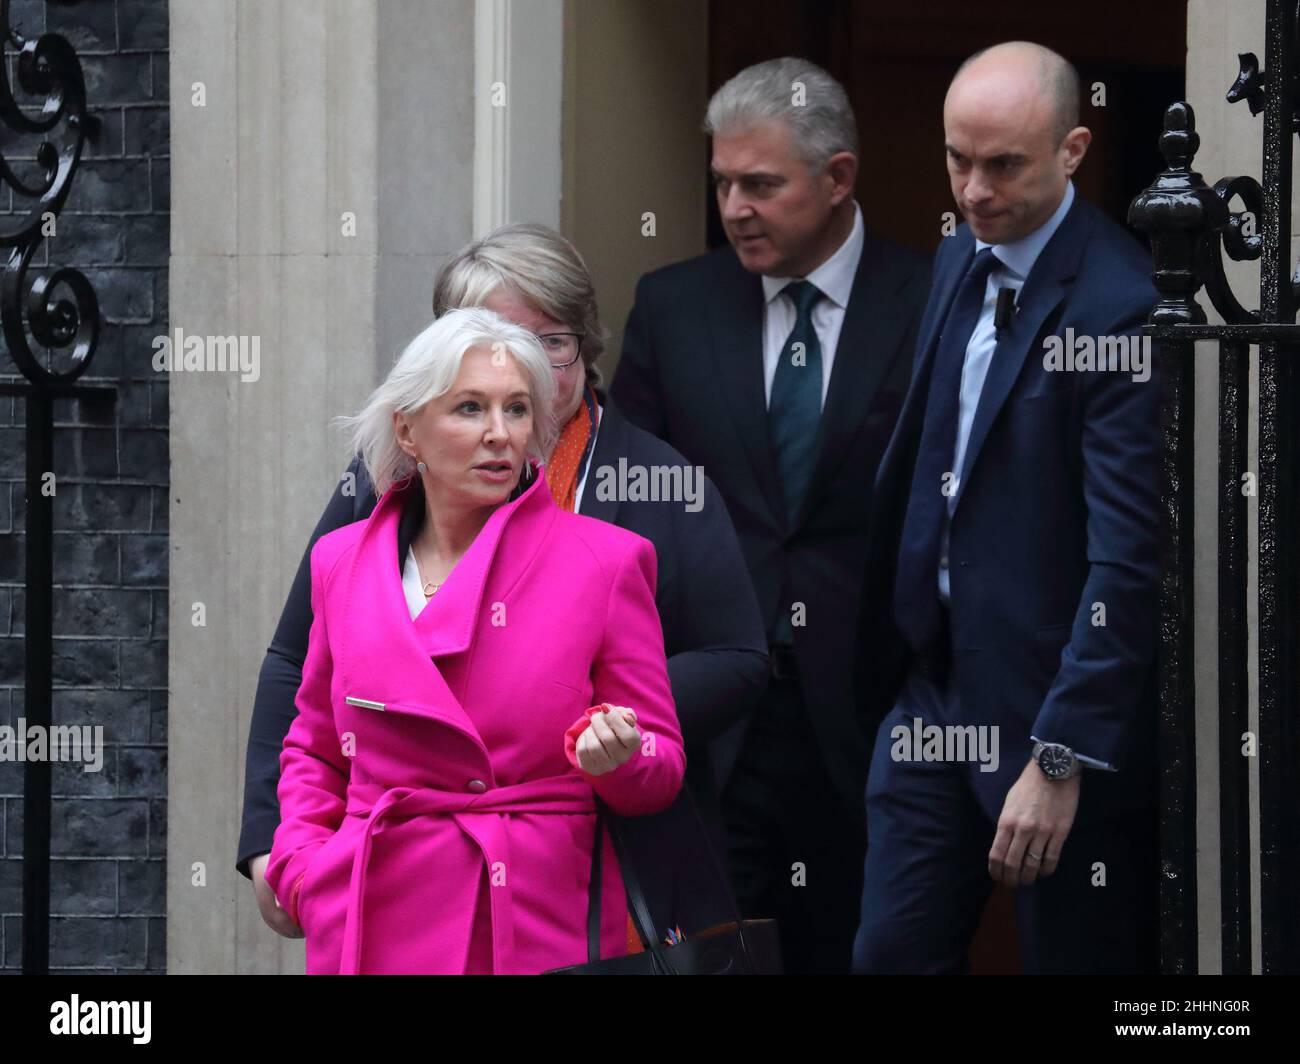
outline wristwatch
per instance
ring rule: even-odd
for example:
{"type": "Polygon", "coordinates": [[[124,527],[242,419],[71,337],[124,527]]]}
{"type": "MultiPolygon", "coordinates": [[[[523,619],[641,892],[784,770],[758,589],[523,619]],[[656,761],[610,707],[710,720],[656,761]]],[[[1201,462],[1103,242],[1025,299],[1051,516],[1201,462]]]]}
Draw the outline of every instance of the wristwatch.
{"type": "Polygon", "coordinates": [[[1081,763],[1072,750],[1063,744],[1036,742],[1032,750],[1033,759],[1049,780],[1058,781],[1069,779],[1079,774],[1081,770],[1081,763]]]}

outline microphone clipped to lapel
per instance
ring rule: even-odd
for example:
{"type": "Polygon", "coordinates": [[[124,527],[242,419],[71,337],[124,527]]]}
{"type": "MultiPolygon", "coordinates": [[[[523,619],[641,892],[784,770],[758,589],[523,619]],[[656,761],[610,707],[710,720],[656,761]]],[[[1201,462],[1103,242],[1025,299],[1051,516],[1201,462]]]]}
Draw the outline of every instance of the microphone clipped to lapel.
{"type": "Polygon", "coordinates": [[[998,291],[994,318],[995,334],[1000,335],[1001,331],[1010,325],[1019,308],[1016,302],[1016,289],[1009,287],[1001,287],[998,291]]]}

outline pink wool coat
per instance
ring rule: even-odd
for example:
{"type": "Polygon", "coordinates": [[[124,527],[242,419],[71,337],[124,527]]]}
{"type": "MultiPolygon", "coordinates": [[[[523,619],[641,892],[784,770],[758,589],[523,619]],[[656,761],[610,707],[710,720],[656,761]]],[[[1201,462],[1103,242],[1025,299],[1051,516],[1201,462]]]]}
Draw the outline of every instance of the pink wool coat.
{"type": "MultiPolygon", "coordinates": [[[[612,525],[559,510],[541,474],[519,498],[497,509],[443,586],[412,621],[397,565],[397,530],[407,492],[423,490],[414,482],[387,491],[369,518],[322,536],[310,554],[313,618],[295,718],[284,740],[278,793],[282,813],[265,875],[278,899],[305,932],[307,973],[530,973],[587,961],[586,914],[594,825],[594,791],[619,815],[647,815],[667,808],[680,790],[686,760],[667,675],[662,633],[654,599],[657,560],[649,541],[612,525]],[[594,777],[579,769],[564,745],[586,722],[590,707],[605,702],[634,708],[643,740],[640,751],[614,771],[594,777]]],[[[603,851],[601,956],[626,953],[626,901],[616,858],[607,836],[603,851]]]]}

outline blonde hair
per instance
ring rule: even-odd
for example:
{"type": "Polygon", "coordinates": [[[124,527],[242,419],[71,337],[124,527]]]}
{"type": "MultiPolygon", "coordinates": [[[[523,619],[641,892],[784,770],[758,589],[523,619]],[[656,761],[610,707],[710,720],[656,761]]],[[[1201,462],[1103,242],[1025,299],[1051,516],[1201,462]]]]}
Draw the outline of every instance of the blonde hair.
{"type": "Polygon", "coordinates": [[[413,413],[431,400],[449,391],[457,378],[465,354],[473,348],[500,346],[515,358],[527,377],[533,409],[533,430],[527,454],[542,461],[554,445],[558,432],[551,409],[555,390],[554,371],[534,334],[485,308],[456,309],[441,316],[408,343],[383,382],[371,394],[357,415],[335,418],[335,423],[349,431],[354,451],[360,455],[378,497],[384,494],[393,484],[415,473],[415,461],[398,445],[393,418],[394,412],[413,413]]]}

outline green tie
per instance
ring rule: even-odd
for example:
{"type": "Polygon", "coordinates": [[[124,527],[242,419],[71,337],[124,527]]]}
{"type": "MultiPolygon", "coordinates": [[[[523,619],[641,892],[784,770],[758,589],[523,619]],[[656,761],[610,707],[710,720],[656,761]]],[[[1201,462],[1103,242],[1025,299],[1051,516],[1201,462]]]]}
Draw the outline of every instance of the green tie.
{"type": "Polygon", "coordinates": [[[811,470],[812,454],[821,407],[822,383],[821,346],[811,320],[812,307],[823,296],[819,289],[807,281],[795,281],[782,290],[792,300],[797,314],[795,324],[783,346],[773,382],[768,411],[770,432],[788,515],[792,524],[805,494],[811,470]]]}
{"type": "MultiPolygon", "coordinates": [[[[795,281],[785,287],[782,292],[790,297],[796,309],[796,321],[782,349],[772,386],[768,409],[769,429],[789,524],[792,528],[809,483],[818,421],[821,413],[822,375],[821,345],[812,324],[812,308],[824,294],[808,281],[795,281]]],[[[793,640],[787,604],[783,603],[771,636],[774,642],[788,643],[793,640]]]]}

